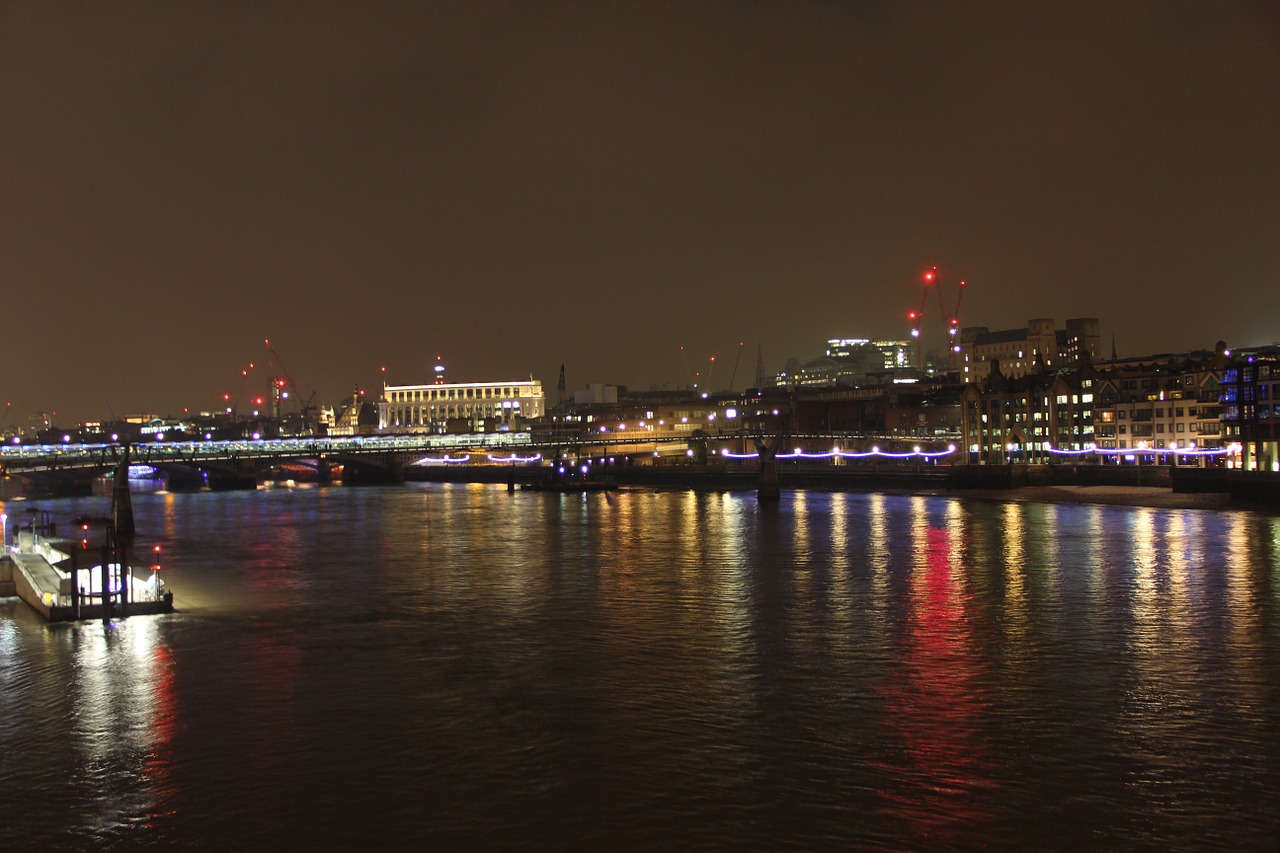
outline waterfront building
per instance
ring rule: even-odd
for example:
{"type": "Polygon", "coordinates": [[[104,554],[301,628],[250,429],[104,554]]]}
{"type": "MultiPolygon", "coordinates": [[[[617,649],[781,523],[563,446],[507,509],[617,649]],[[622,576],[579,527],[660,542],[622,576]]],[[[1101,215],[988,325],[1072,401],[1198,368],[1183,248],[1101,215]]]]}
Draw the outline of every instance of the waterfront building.
{"type": "Polygon", "coordinates": [[[1280,348],[1271,348],[1237,353],[1223,368],[1221,396],[1221,418],[1225,440],[1240,443],[1240,466],[1247,470],[1280,471],[1280,348]]]}
{"type": "MultiPolygon", "coordinates": [[[[1224,446],[1220,417],[1220,381],[1225,360],[1225,345],[1220,343],[1216,353],[1201,352],[1114,361],[1100,366],[1095,417],[1095,436],[1097,447],[1104,449],[1212,449],[1224,446]]],[[[1176,463],[1186,465],[1209,464],[1204,457],[1174,457],[1176,463]]]]}
{"type": "Polygon", "coordinates": [[[1086,358],[1096,362],[1099,355],[1099,321],[1095,318],[1067,319],[1065,328],[1059,330],[1052,319],[1032,319],[1025,328],[992,332],[986,327],[964,327],[960,335],[960,349],[961,379],[966,382],[983,382],[993,359],[998,359],[1004,378],[1016,378],[1032,371],[1040,359],[1050,370],[1082,364],[1086,358]]]}
{"type": "Polygon", "coordinates": [[[527,381],[460,383],[435,383],[411,385],[384,385],[382,396],[378,403],[378,431],[421,433],[449,431],[483,431],[486,425],[514,423],[517,419],[526,420],[541,417],[545,412],[545,399],[541,382],[532,378],[527,381]]]}
{"type": "Polygon", "coordinates": [[[972,463],[995,464],[1016,463],[1043,463],[1051,460],[1051,450],[1082,450],[1094,443],[1094,403],[1097,374],[1088,358],[1072,369],[1051,369],[1040,356],[1033,363],[1034,370],[1015,376],[1006,375],[998,358],[991,359],[980,382],[966,384],[961,394],[962,422],[962,446],[967,449],[966,460],[972,463]]]}

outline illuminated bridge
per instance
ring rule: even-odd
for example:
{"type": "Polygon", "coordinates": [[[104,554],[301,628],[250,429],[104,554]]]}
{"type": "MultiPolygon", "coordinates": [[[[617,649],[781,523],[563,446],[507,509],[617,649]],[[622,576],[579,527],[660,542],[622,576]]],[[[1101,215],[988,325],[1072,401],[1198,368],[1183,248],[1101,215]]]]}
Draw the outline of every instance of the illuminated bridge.
{"type": "MultiPolygon", "coordinates": [[[[134,443],[128,447],[130,465],[147,468],[139,475],[167,477],[174,485],[216,489],[253,489],[260,480],[277,477],[330,483],[336,475],[346,484],[401,482],[409,466],[501,465],[505,470],[514,467],[539,467],[566,457],[576,463],[648,456],[699,464],[718,462],[752,468],[756,437],[740,433],[651,437],[620,434],[538,438],[525,431],[478,434],[305,438],[267,440],[134,443]]],[[[126,449],[122,444],[64,444],[0,446],[0,474],[31,481],[44,490],[59,493],[88,493],[93,480],[114,471],[126,449]]],[[[900,437],[855,437],[845,434],[790,435],[780,460],[844,462],[869,459],[891,463],[937,462],[952,457],[955,448],[940,440],[920,445],[920,440],[900,437]]]]}

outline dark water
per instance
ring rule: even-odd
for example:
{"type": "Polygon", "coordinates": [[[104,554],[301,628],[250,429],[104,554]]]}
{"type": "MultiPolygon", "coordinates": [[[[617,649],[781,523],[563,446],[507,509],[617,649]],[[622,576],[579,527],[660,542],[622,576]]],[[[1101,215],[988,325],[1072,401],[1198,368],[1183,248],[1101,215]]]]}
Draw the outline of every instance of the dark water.
{"type": "MultiPolygon", "coordinates": [[[[135,497],[143,546],[162,542],[180,614],[47,627],[12,600],[0,601],[0,849],[74,850],[180,846],[201,849],[1082,849],[1268,849],[1280,827],[1280,518],[1249,513],[986,502],[898,495],[786,494],[779,507],[758,507],[753,493],[508,494],[502,487],[413,486],[135,497]]],[[[86,501],[44,504],[66,518],[101,505],[86,501]]]]}

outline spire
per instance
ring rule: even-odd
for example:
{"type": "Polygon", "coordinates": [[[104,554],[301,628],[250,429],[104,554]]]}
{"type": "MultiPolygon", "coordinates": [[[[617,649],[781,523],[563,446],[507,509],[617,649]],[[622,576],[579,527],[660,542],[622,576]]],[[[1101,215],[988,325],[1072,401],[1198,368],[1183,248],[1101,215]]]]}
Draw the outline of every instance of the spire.
{"type": "Polygon", "coordinates": [[[766,375],[761,346],[758,341],[755,377],[755,386],[758,391],[765,387],[766,375]]]}
{"type": "Polygon", "coordinates": [[[1111,360],[1113,363],[1118,360],[1116,348],[1116,340],[1113,332],[1112,339],[1111,356],[1111,360]]]}

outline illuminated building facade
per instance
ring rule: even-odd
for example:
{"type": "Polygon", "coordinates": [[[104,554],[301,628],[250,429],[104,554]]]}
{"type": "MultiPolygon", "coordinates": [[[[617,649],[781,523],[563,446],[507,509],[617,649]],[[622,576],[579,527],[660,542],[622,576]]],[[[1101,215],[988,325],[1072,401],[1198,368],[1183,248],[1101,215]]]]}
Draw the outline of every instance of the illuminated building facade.
{"type": "Polygon", "coordinates": [[[545,399],[540,380],[525,381],[466,383],[438,383],[415,385],[385,385],[378,406],[379,432],[436,432],[455,429],[480,431],[487,421],[509,423],[517,419],[540,418],[545,412],[545,399]]]}
{"type": "Polygon", "coordinates": [[[1227,364],[1223,371],[1221,395],[1221,418],[1225,440],[1240,443],[1240,465],[1247,470],[1280,471],[1280,349],[1272,349],[1239,354],[1227,364]]]}
{"type": "Polygon", "coordinates": [[[1021,376],[1034,370],[1038,357],[1050,370],[1081,364],[1086,358],[1097,362],[1100,338],[1099,322],[1096,318],[1067,319],[1065,329],[1057,330],[1052,319],[1031,319],[1025,328],[992,332],[986,327],[965,327],[960,332],[960,349],[961,379],[966,382],[984,381],[992,359],[998,359],[1003,375],[1008,378],[1021,376]]]}
{"type": "MultiPolygon", "coordinates": [[[[1205,356],[1198,358],[1186,356],[1140,362],[1118,363],[1099,374],[1095,418],[1096,446],[1105,449],[1212,449],[1224,446],[1220,409],[1221,359],[1205,356]]],[[[1177,464],[1209,464],[1207,459],[1191,456],[1175,457],[1177,464]]]]}
{"type": "Polygon", "coordinates": [[[1082,450],[1094,443],[1094,405],[1097,376],[1092,366],[1088,361],[1075,370],[1049,370],[1042,360],[1033,372],[1014,377],[1004,375],[999,361],[992,359],[981,382],[967,384],[961,394],[961,430],[968,461],[982,464],[1041,463],[1050,461],[1052,450],[1082,450]]]}
{"type": "Polygon", "coordinates": [[[888,374],[901,373],[915,375],[914,348],[909,341],[876,341],[858,338],[828,339],[825,356],[802,363],[790,362],[785,370],[774,378],[774,385],[804,388],[839,386],[857,386],[872,384],[888,374]]]}

